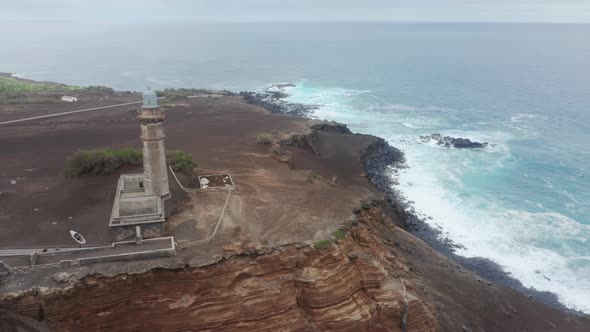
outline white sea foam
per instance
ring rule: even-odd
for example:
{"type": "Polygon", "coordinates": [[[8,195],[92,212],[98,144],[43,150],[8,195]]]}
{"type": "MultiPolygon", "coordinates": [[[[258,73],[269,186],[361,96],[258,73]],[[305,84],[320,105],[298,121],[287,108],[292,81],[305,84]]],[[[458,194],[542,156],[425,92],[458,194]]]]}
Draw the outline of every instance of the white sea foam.
{"type": "Polygon", "coordinates": [[[525,119],[543,118],[540,116],[525,114],[521,114],[518,116],[512,116],[510,120],[489,120],[466,123],[461,125],[462,128],[468,128],[472,130],[486,131],[491,130],[501,130],[518,132],[520,137],[537,137],[541,135],[541,133],[528,123],[525,119]]]}
{"type": "Polygon", "coordinates": [[[514,128],[514,123],[520,123],[536,118],[530,114],[513,114],[511,121],[491,121],[461,127],[454,126],[447,118],[461,119],[462,111],[445,108],[415,106],[385,103],[367,104],[363,110],[352,104],[358,98],[367,93],[360,90],[353,94],[344,89],[320,89],[307,86],[299,86],[291,91],[293,95],[290,101],[305,103],[318,103],[322,105],[313,116],[347,123],[351,129],[383,137],[393,145],[404,150],[409,168],[401,171],[396,175],[399,182],[399,188],[420,215],[433,217],[426,221],[434,227],[441,227],[444,235],[465,246],[456,253],[469,257],[484,257],[495,261],[526,286],[555,293],[566,306],[590,313],[590,262],[588,258],[590,251],[580,253],[579,248],[587,248],[590,235],[590,227],[561,214],[550,210],[540,202],[523,197],[523,205],[539,212],[504,207],[497,198],[503,193],[470,192],[463,181],[464,174],[472,173],[476,174],[489,173],[504,169],[513,159],[510,144],[515,136],[528,135],[527,129],[514,128]],[[456,137],[466,137],[476,141],[485,141],[493,143],[485,149],[476,151],[442,148],[435,144],[421,143],[418,136],[435,132],[456,137]]]}
{"type": "Polygon", "coordinates": [[[535,213],[524,211],[507,210],[494,206],[488,206],[484,209],[479,208],[484,202],[470,204],[443,186],[438,174],[440,170],[429,170],[424,167],[416,167],[418,161],[422,161],[420,157],[414,157],[407,153],[408,163],[412,167],[400,174],[399,179],[402,191],[418,212],[433,217],[429,222],[432,226],[440,225],[445,235],[466,247],[458,250],[458,254],[468,257],[486,257],[498,263],[526,286],[556,293],[563,304],[590,313],[590,281],[577,271],[572,270],[568,263],[571,258],[550,248],[541,245],[555,241],[561,243],[575,241],[586,242],[590,234],[590,229],[576,221],[558,213],[550,212],[535,213]]]}
{"type": "Polygon", "coordinates": [[[545,116],[535,114],[523,113],[514,113],[513,115],[512,113],[511,120],[513,122],[519,122],[526,121],[530,119],[534,119],[539,118],[537,119],[547,120],[547,117],[545,116]]]}
{"type": "Polygon", "coordinates": [[[581,204],[581,202],[573,195],[567,191],[564,190],[560,192],[574,203],[579,204],[581,204]]]}
{"type": "Polygon", "coordinates": [[[354,96],[362,94],[369,94],[372,92],[369,90],[346,90],[345,92],[344,90],[344,95],[347,96],[354,96]]]}
{"type": "Polygon", "coordinates": [[[553,184],[548,180],[547,179],[543,179],[544,183],[545,181],[544,187],[549,188],[554,188],[553,184]]]}
{"type": "Polygon", "coordinates": [[[419,108],[411,106],[399,104],[374,104],[369,107],[370,110],[378,110],[376,111],[383,110],[404,111],[415,112],[419,110],[419,108]]]}
{"type": "Polygon", "coordinates": [[[418,128],[420,127],[406,122],[403,122],[402,125],[407,126],[405,127],[416,129],[414,128],[418,128]]]}
{"type": "Polygon", "coordinates": [[[371,109],[378,110],[403,111],[411,112],[430,113],[440,113],[457,114],[461,113],[457,110],[448,108],[432,106],[424,106],[420,107],[402,104],[392,103],[381,103],[379,104],[372,105],[371,109]]]}
{"type": "Polygon", "coordinates": [[[491,124],[504,124],[509,123],[506,121],[479,121],[481,122],[470,123],[462,125],[462,127],[477,127],[488,126],[491,124]]]}

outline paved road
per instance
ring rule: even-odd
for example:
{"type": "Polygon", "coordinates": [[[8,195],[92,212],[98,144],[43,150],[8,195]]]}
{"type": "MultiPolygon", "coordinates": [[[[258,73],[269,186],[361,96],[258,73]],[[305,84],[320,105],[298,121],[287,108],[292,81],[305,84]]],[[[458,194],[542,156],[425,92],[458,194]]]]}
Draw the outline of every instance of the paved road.
{"type": "Polygon", "coordinates": [[[142,101],[137,101],[135,102],[131,102],[113,105],[103,106],[97,107],[78,110],[64,112],[51,114],[20,119],[8,121],[0,122],[0,125],[10,124],[23,122],[28,121],[41,119],[54,117],[71,114],[86,112],[104,109],[117,107],[142,103],[142,101]]]}
{"type": "MultiPolygon", "coordinates": [[[[0,125],[4,125],[29,121],[66,115],[78,113],[87,112],[104,109],[130,105],[139,104],[143,101],[137,101],[135,102],[131,102],[113,105],[103,106],[97,107],[78,110],[57,113],[45,115],[26,118],[0,122],[0,125]]],[[[213,97],[219,97],[224,96],[219,94],[203,94],[201,95],[188,96],[188,98],[213,97]]],[[[161,99],[165,97],[160,97],[157,99],[161,99]]]]}

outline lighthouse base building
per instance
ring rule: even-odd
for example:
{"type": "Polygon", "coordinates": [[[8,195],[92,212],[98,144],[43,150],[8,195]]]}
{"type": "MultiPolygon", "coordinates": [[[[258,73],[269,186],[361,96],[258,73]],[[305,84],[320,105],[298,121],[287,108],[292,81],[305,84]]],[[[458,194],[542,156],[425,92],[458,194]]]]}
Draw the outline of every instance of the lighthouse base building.
{"type": "Polygon", "coordinates": [[[148,227],[152,230],[164,229],[163,225],[166,216],[165,207],[165,201],[171,197],[169,186],[164,139],[164,112],[159,106],[155,92],[149,90],[143,94],[143,104],[138,113],[138,118],[141,128],[141,138],[143,145],[143,173],[121,175],[118,181],[109,226],[114,227],[122,227],[122,233],[135,233],[135,238],[142,238],[142,228],[148,227]]]}

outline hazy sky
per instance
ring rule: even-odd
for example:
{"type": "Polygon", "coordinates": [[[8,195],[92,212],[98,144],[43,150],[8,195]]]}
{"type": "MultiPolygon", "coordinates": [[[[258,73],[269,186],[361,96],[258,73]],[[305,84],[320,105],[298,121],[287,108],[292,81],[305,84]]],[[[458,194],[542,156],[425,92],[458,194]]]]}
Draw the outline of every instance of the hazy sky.
{"type": "Polygon", "coordinates": [[[590,0],[0,0],[0,20],[37,20],[41,19],[119,22],[140,21],[187,21],[208,22],[229,21],[233,22],[248,21],[499,21],[522,22],[581,22],[590,23],[590,0]]]}

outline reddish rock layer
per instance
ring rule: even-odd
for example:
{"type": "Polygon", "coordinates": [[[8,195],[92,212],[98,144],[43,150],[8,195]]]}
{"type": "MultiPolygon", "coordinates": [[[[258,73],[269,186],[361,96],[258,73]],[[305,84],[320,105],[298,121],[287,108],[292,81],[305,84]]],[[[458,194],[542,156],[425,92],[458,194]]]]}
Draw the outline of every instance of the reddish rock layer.
{"type": "MultiPolygon", "coordinates": [[[[57,331],[431,331],[588,331],[590,323],[587,317],[577,317],[549,307],[515,291],[487,282],[437,253],[420,240],[392,224],[395,219],[387,213],[379,202],[366,204],[357,212],[358,224],[348,229],[346,238],[325,249],[316,249],[306,246],[290,245],[274,249],[264,254],[237,254],[231,258],[202,268],[158,269],[143,274],[121,275],[111,278],[99,276],[87,277],[69,289],[38,289],[0,297],[0,306],[23,316],[43,321],[57,331]]],[[[0,326],[20,326],[23,318],[3,320],[0,314],[0,326]]],[[[235,252],[256,250],[236,244],[230,248],[235,252]]]]}
{"type": "Polygon", "coordinates": [[[140,275],[121,275],[113,278],[89,277],[68,290],[30,291],[17,297],[5,298],[3,302],[17,313],[30,317],[44,320],[57,331],[135,331],[139,330],[198,331],[402,331],[402,321],[407,320],[408,331],[433,331],[437,327],[431,305],[426,304],[417,297],[409,280],[408,267],[390,253],[384,245],[360,224],[349,231],[347,238],[325,249],[314,249],[307,247],[286,246],[266,255],[241,255],[206,268],[188,268],[176,270],[156,270],[140,275]]]}

